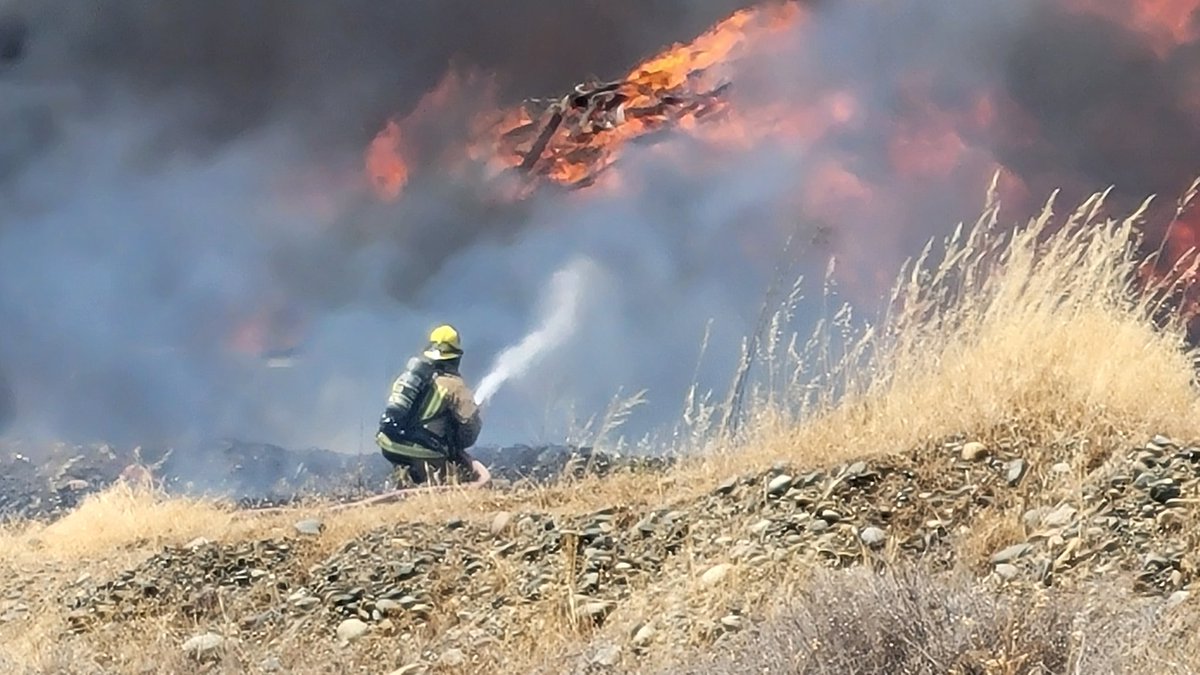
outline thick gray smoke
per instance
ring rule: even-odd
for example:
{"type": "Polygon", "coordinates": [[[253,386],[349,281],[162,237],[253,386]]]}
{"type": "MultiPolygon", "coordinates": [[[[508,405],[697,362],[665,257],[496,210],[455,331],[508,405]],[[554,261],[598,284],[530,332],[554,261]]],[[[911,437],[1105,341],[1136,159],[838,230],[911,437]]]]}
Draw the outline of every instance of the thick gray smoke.
{"type": "MultiPolygon", "coordinates": [[[[588,3],[566,9],[559,3],[526,1],[487,7],[464,1],[407,3],[389,8],[370,2],[136,2],[73,3],[9,0],[0,4],[0,216],[0,370],[17,414],[11,434],[71,440],[186,445],[224,436],[351,450],[361,448],[390,378],[433,324],[452,320],[463,327],[470,350],[467,370],[477,373],[503,345],[519,338],[556,261],[528,257],[540,244],[510,238],[556,219],[536,216],[526,205],[498,214],[453,185],[431,184],[402,206],[382,205],[344,179],[359,178],[362,149],[390,114],[403,114],[453,68],[475,68],[493,74],[502,102],[562,91],[586,74],[616,75],[672,40],[686,40],[740,5],[729,0],[588,3]],[[294,368],[268,369],[257,356],[254,316],[294,321],[304,340],[294,368]],[[468,264],[488,246],[498,246],[497,258],[468,264]]],[[[496,405],[486,439],[498,442],[527,439],[529,411],[496,405]]]]}
{"type": "MultiPolygon", "coordinates": [[[[0,0],[0,349],[0,369],[16,405],[10,435],[185,446],[223,437],[374,453],[370,438],[390,380],[435,324],[454,323],[464,335],[467,379],[477,383],[497,356],[535,328],[554,272],[578,257],[592,261],[569,337],[494,394],[481,443],[559,441],[572,418],[595,415],[617,391],[648,389],[649,401],[628,429],[637,434],[675,421],[693,377],[705,325],[714,320],[700,385],[724,387],[777,265],[816,278],[832,253],[847,262],[849,284],[866,305],[900,260],[960,219],[973,217],[995,157],[1022,172],[1035,199],[1066,180],[1091,188],[1167,157],[1195,156],[1197,129],[1185,125],[1182,80],[1195,70],[1182,52],[1163,63],[1136,49],[1139,39],[1117,24],[1057,12],[1049,1],[911,0],[885,8],[876,3],[821,3],[794,45],[745,68],[734,101],[809,104],[840,91],[854,93],[858,111],[840,128],[800,150],[784,141],[712,162],[707,148],[684,141],[633,149],[622,158],[623,194],[548,194],[509,206],[488,202],[468,182],[416,176],[400,202],[380,203],[357,185],[363,148],[390,115],[404,115],[449,72],[475,70],[491,74],[500,103],[562,93],[588,75],[612,78],[672,41],[689,39],[745,3],[728,0],[610,0],[601,3],[511,2],[183,2],[0,0]],[[937,141],[904,130],[930,120],[922,103],[959,113],[984,88],[1000,90],[1000,103],[1023,111],[964,139],[970,147],[948,173],[899,170],[896,153],[937,141]],[[1153,131],[1120,160],[1100,122],[1149,111],[1179,130],[1153,131]],[[255,317],[302,337],[292,368],[267,368],[256,352],[255,317]],[[1085,74],[1097,61],[1107,64],[1103,90],[1083,96],[1085,74]],[[781,260],[782,243],[798,232],[794,258],[781,260]]],[[[1161,168],[1131,188],[1176,189],[1193,167],[1161,168]]],[[[420,144],[454,143],[460,130],[444,116],[432,121],[420,144]]]]}

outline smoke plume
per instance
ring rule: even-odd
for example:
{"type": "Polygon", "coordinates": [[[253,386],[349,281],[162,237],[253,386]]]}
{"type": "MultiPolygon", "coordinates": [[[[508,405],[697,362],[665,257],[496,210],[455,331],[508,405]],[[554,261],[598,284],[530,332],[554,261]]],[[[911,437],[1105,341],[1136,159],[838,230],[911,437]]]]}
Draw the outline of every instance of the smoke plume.
{"type": "MultiPolygon", "coordinates": [[[[0,420],[11,437],[193,447],[219,437],[366,452],[391,379],[435,324],[454,323],[470,346],[462,370],[489,406],[482,444],[560,440],[572,414],[597,412],[620,389],[647,389],[649,398],[626,430],[637,435],[673,422],[694,377],[701,389],[726,386],[776,269],[817,279],[836,256],[839,288],[863,308],[874,308],[900,261],[975,212],[997,167],[1013,220],[1054,188],[1065,187],[1064,200],[1116,182],[1115,203],[1139,201],[1148,190],[1174,196],[1190,181],[1199,144],[1200,52],[1192,32],[1131,2],[1128,16],[1084,0],[906,0],[896,3],[801,3],[808,12],[773,48],[732,67],[734,110],[773,110],[788,122],[752,142],[714,147],[684,135],[663,134],[626,147],[613,188],[567,193],[546,189],[523,201],[500,200],[473,175],[435,170],[439,153],[462,144],[475,112],[565,93],[585,77],[616,78],[672,42],[689,40],[749,0],[649,0],[472,2],[144,1],[0,0],[0,306],[0,420]],[[390,119],[414,119],[420,133],[405,137],[420,164],[396,202],[378,200],[363,172],[363,151],[390,119]],[[585,288],[560,323],[543,311],[546,276],[578,259],[588,259],[585,288]],[[291,368],[269,368],[263,357],[291,358],[291,368]],[[557,336],[553,350],[524,346],[557,336]],[[697,369],[702,339],[711,320],[707,350],[697,369]]],[[[813,322],[821,304],[813,298],[796,315],[799,330],[813,322]]]]}

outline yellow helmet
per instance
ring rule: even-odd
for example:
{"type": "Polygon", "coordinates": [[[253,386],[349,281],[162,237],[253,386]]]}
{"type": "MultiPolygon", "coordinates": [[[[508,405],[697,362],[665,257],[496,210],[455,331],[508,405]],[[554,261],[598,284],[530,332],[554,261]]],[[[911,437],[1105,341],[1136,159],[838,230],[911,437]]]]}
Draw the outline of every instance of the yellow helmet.
{"type": "Polygon", "coordinates": [[[441,325],[434,329],[429,336],[429,346],[424,353],[426,357],[435,360],[448,360],[460,357],[463,353],[459,335],[456,329],[449,325],[441,325]]]}

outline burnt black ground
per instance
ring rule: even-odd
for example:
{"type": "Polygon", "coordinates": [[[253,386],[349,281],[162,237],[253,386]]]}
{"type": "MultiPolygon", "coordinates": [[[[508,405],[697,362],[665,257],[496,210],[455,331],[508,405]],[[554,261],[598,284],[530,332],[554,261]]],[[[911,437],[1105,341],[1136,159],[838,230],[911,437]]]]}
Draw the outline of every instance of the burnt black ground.
{"type": "MultiPolygon", "coordinates": [[[[185,453],[107,446],[0,446],[0,519],[59,517],[77,506],[89,494],[103,490],[117,481],[128,466],[148,467],[155,480],[168,494],[214,497],[231,500],[245,507],[283,504],[313,497],[346,500],[390,490],[391,465],[378,453],[348,454],[319,449],[295,450],[268,444],[229,441],[185,453]]],[[[606,474],[618,468],[661,467],[670,462],[664,459],[629,459],[583,447],[523,445],[473,448],[470,453],[489,467],[498,487],[525,482],[546,484],[567,475],[606,474]]]]}

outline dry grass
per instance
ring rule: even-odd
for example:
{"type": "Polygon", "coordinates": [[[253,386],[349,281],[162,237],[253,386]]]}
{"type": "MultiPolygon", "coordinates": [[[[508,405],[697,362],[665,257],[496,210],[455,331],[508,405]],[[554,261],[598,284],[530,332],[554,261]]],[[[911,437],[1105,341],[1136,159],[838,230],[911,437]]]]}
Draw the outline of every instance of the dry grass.
{"type": "Polygon", "coordinates": [[[1017,434],[1051,441],[1067,433],[1090,439],[1093,446],[1110,446],[1154,433],[1191,437],[1200,432],[1200,403],[1193,377],[1196,351],[1187,347],[1184,327],[1177,319],[1156,325],[1153,318],[1172,287],[1169,279],[1150,287],[1137,286],[1140,210],[1123,219],[1102,218],[1105,194],[1097,194],[1064,218],[1055,218],[1052,198],[1041,214],[1019,229],[1002,227],[994,195],[976,224],[943,241],[938,256],[932,246],[899,276],[888,315],[878,327],[854,322],[842,311],[798,351],[795,339],[774,342],[794,347],[765,355],[765,371],[793,370],[782,391],[760,385],[745,433],[732,457],[717,463],[723,472],[743,463],[763,464],[783,456],[818,462],[839,461],[850,456],[897,451],[956,435],[988,440],[994,434],[1017,434]]]}
{"type": "Polygon", "coordinates": [[[234,531],[234,516],[230,510],[212,502],[181,498],[168,498],[148,486],[121,482],[108,489],[89,496],[77,510],[52,523],[12,523],[0,530],[0,548],[10,562],[84,560],[128,549],[147,547],[153,550],[167,543],[182,543],[199,536],[214,538],[230,536],[234,531]]]}
{"type": "MultiPolygon", "coordinates": [[[[954,436],[1046,447],[1056,461],[1071,460],[1081,475],[1112,449],[1154,433],[1200,438],[1200,400],[1192,378],[1194,356],[1177,321],[1157,326],[1151,319],[1165,289],[1136,288],[1138,214],[1122,220],[1101,219],[1103,195],[1097,195],[1062,220],[1049,209],[1017,230],[999,226],[999,206],[990,197],[980,221],[915,262],[898,280],[890,314],[873,328],[840,311],[807,340],[785,332],[795,297],[787,299],[756,355],[763,374],[745,380],[745,397],[692,393],[686,414],[683,450],[696,451],[668,476],[624,475],[509,495],[481,492],[423,495],[398,504],[322,515],[328,528],[314,557],[330,552],[347,540],[382,524],[461,517],[484,520],[497,510],[575,512],[614,505],[662,505],[696,496],[724,478],[785,460],[814,465],[906,449],[954,436]],[[736,435],[721,423],[732,415],[712,400],[738,400],[744,415],[736,435]]],[[[811,596],[798,611],[805,621],[783,619],[763,643],[746,647],[778,658],[809,658],[810,669],[905,665],[913,672],[945,672],[972,650],[989,650],[996,663],[958,672],[1029,672],[1039,662],[1052,672],[1098,648],[1075,640],[1073,607],[1027,606],[932,582],[895,579],[868,586],[843,608],[831,594],[811,596]],[[936,622],[921,602],[948,602],[979,619],[974,633],[955,622],[936,622]],[[810,638],[829,645],[817,661],[802,655],[810,638]],[[838,651],[834,632],[850,630],[853,651],[838,651]],[[894,621],[898,631],[885,640],[870,632],[894,621]]],[[[11,526],[0,532],[0,562],[28,565],[49,561],[76,568],[147,556],[165,543],[183,543],[195,537],[230,540],[288,534],[295,519],[322,513],[316,505],[280,515],[246,516],[216,504],[174,499],[126,486],[89,499],[75,514],[53,525],[11,526]]],[[[804,588],[811,570],[778,566],[752,573],[740,570],[718,589],[699,589],[694,576],[717,560],[690,559],[685,553],[677,569],[635,595],[597,636],[571,623],[563,605],[548,602],[510,637],[506,669],[529,672],[537,664],[558,664],[590,639],[622,641],[649,616],[666,623],[674,612],[711,612],[724,605],[762,606],[786,588],[804,588]]],[[[20,633],[0,625],[0,656],[23,668],[56,663],[54,630],[62,624],[55,603],[47,602],[37,623],[20,633]]],[[[1014,504],[963,544],[979,556],[1017,534],[1014,504]]],[[[134,665],[131,649],[150,654],[174,648],[146,637],[123,644],[71,643],[72,658],[82,660],[117,649],[134,665]]],[[[705,636],[664,633],[660,641],[703,645],[705,636]]],[[[599,424],[606,437],[625,406],[599,424]]],[[[325,644],[329,636],[316,635],[311,642],[325,644]]],[[[305,663],[317,672],[328,664],[305,663]]]]}
{"type": "Polygon", "coordinates": [[[1195,672],[1200,660],[1174,642],[1172,634],[1159,628],[1163,623],[1185,621],[1194,626],[1197,616],[1190,606],[1168,611],[1162,601],[1131,597],[1116,589],[1093,589],[1092,595],[1076,592],[1047,592],[1016,596],[999,594],[978,584],[971,574],[960,571],[936,575],[918,567],[894,566],[877,573],[867,569],[818,573],[807,591],[783,600],[775,618],[713,653],[694,654],[685,667],[669,667],[663,674],[708,673],[792,673],[808,675],[874,673],[918,674],[927,673],[1014,675],[1049,673],[1085,673],[1097,675],[1136,672],[1195,672]]]}

